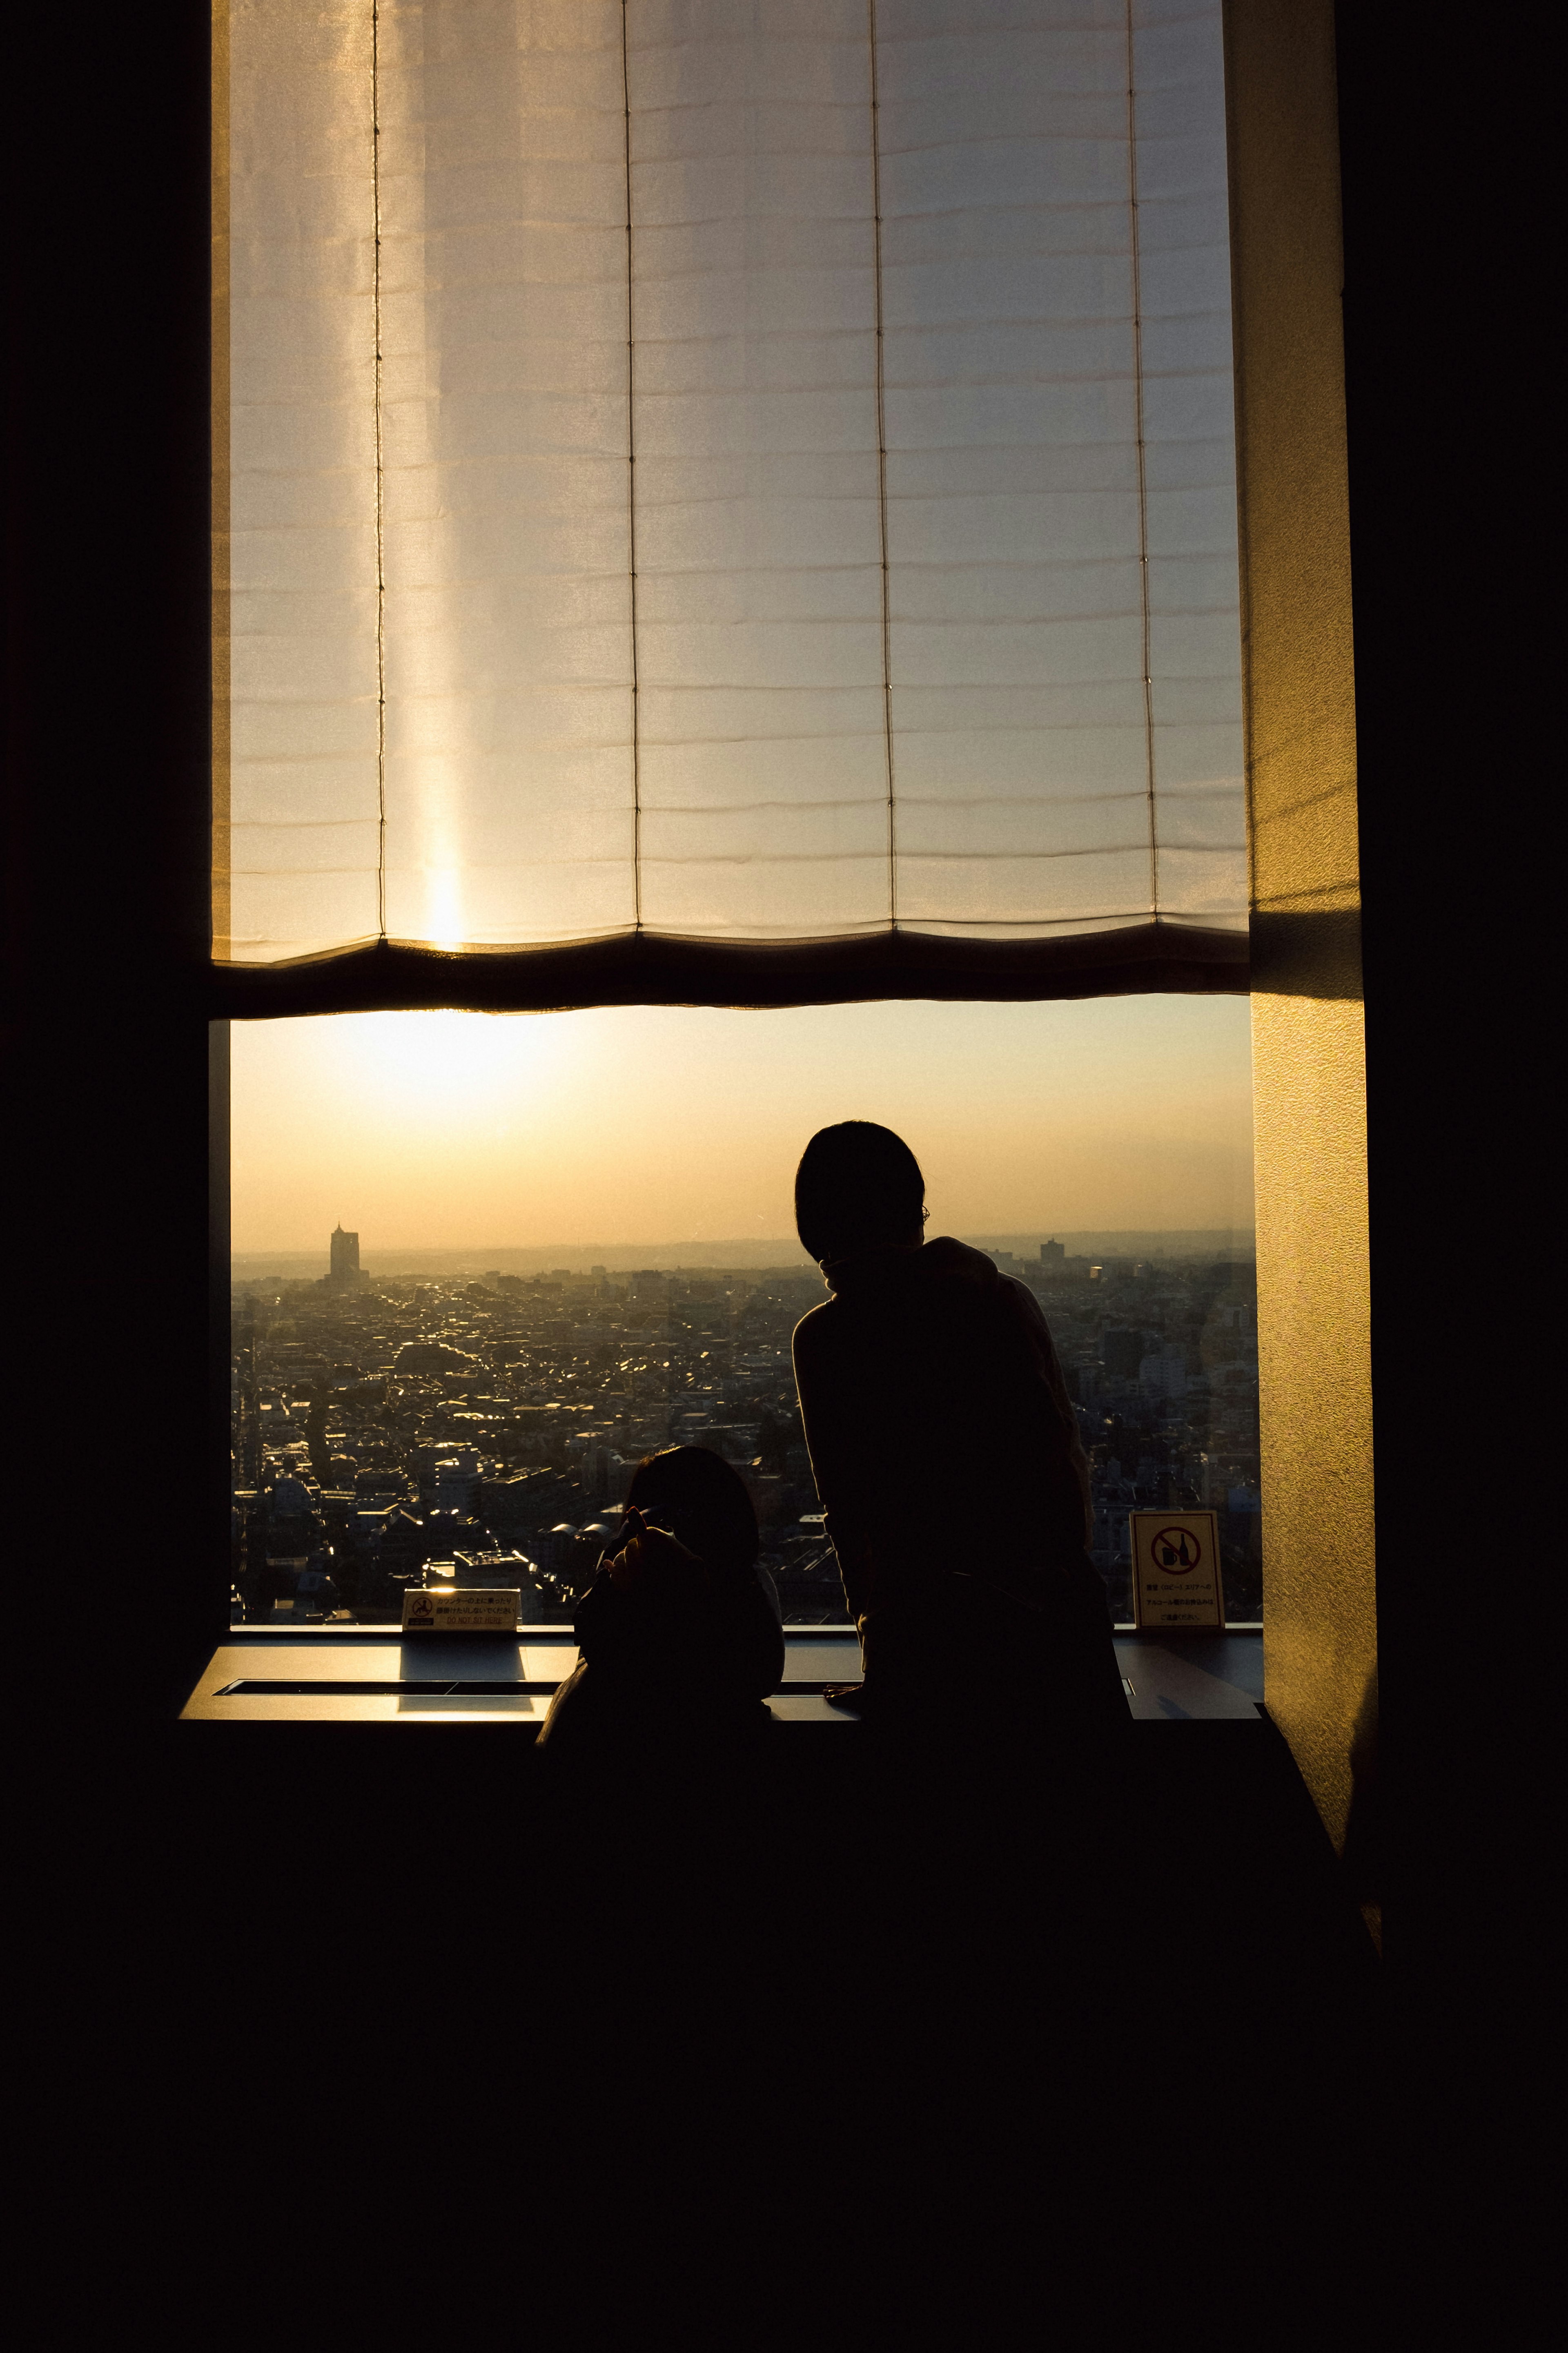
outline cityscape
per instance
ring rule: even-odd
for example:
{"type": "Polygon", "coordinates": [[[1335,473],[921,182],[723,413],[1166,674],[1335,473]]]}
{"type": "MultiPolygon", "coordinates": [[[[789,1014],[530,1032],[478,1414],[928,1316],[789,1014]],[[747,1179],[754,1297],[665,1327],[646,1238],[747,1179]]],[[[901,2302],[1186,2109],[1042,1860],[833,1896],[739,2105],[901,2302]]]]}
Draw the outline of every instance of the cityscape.
{"type": "MultiPolygon", "coordinates": [[[[786,1623],[844,1623],[844,1595],[810,1473],[794,1388],[790,1335],[825,1293],[817,1271],[802,1265],[616,1269],[596,1262],[523,1275],[494,1270],[426,1280],[362,1268],[358,1235],[337,1229],[319,1277],[245,1278],[233,1286],[231,1620],[400,1624],[405,1590],[452,1582],[519,1588],[522,1624],[569,1622],[595,1575],[636,1461],[668,1443],[700,1442],[736,1463],[752,1491],[786,1623]]],[[[997,1265],[1032,1289],[1051,1325],[1091,1470],[1094,1557],[1118,1623],[1131,1620],[1128,1513],[1138,1508],[1212,1508],[1218,1514],[1227,1620],[1248,1624],[1262,1615],[1255,1260],[1235,1254],[1079,1257],[1050,1240],[1030,1255],[993,1248],[997,1265]]]]}

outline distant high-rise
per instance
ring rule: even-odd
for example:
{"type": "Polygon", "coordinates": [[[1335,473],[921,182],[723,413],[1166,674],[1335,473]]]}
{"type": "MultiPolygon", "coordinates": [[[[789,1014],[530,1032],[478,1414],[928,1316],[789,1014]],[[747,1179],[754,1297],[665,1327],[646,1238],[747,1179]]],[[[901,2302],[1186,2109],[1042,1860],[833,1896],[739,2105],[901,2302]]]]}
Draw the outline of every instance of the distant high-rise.
{"type": "Polygon", "coordinates": [[[1043,1269],[1060,1271],[1065,1267],[1065,1245],[1058,1240],[1051,1240],[1039,1245],[1039,1262],[1043,1269]]]}
{"type": "Polygon", "coordinates": [[[360,1276],[359,1238],[358,1232],[347,1232],[339,1225],[332,1232],[330,1241],[331,1255],[330,1276],[333,1282],[357,1282],[360,1276]]]}

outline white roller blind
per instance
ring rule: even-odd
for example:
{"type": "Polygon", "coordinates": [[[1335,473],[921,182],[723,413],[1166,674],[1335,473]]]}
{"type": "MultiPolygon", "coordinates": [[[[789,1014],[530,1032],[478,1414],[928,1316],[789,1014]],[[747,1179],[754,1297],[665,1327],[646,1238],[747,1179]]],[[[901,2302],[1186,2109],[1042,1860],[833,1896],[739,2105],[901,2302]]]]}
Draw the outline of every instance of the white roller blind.
{"type": "Polygon", "coordinates": [[[222,512],[217,953],[265,963],[375,940],[518,948],[644,932],[721,942],[834,939],[889,929],[1024,940],[1149,923],[1242,926],[1246,896],[1220,9],[1019,0],[252,0],[231,10],[218,207],[222,512]]]}

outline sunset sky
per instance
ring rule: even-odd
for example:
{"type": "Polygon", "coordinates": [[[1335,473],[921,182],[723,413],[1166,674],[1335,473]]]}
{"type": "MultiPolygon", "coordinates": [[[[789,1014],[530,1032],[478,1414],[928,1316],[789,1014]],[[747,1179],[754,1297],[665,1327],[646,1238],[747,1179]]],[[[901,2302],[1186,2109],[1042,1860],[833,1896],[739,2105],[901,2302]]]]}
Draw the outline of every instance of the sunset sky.
{"type": "Polygon", "coordinates": [[[359,1229],[367,1263],[378,1250],[669,1242],[791,1236],[793,1169],[815,1128],[849,1116],[880,1120],[908,1139],[926,1173],[933,1233],[1250,1227],[1252,1223],[1249,1006],[1242,997],[1170,996],[1009,1005],[900,1001],[763,1012],[654,1007],[500,1017],[458,1013],[374,1014],[233,1025],[233,1246],[236,1251],[321,1250],[333,1224],[359,1229]]]}

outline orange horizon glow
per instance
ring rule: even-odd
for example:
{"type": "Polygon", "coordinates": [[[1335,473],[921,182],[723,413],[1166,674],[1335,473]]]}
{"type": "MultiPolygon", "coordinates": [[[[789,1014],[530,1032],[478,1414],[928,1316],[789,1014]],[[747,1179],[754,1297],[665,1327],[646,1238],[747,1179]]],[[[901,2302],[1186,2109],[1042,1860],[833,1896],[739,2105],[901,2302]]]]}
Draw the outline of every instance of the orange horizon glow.
{"type": "Polygon", "coordinates": [[[879,1120],[906,1137],[926,1173],[932,1231],[1007,1233],[1252,1228],[1250,1015],[1244,997],[1165,996],[1020,1005],[898,1001],[761,1012],[650,1007],[549,1014],[381,1013],[233,1025],[232,1044],[232,1247],[236,1252],[321,1250],[335,1224],[357,1230],[367,1266],[379,1250],[606,1247],[793,1236],[793,1171],[815,1129],[848,1116],[879,1120]]]}

